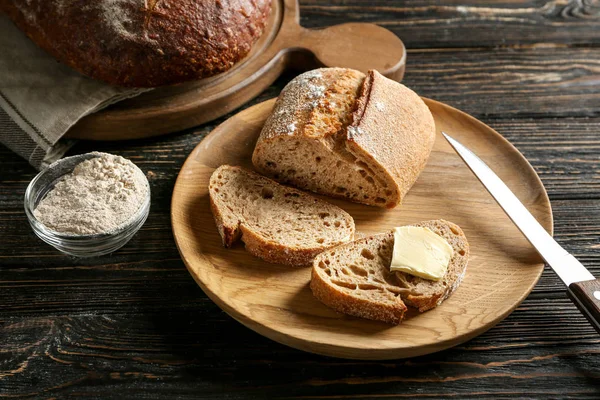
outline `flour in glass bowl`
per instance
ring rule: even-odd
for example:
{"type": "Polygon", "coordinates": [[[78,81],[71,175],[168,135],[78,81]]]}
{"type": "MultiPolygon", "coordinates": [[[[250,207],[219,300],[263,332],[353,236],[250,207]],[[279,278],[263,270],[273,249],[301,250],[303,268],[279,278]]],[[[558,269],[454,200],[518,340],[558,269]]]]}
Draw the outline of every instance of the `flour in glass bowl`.
{"type": "Polygon", "coordinates": [[[113,232],[126,223],[137,213],[144,203],[149,191],[148,182],[141,170],[130,161],[122,157],[105,153],[91,153],[97,155],[97,157],[83,161],[74,168],[73,172],[62,177],[52,190],[40,201],[33,213],[36,219],[48,228],[58,232],[77,235],[101,234],[113,232]]]}

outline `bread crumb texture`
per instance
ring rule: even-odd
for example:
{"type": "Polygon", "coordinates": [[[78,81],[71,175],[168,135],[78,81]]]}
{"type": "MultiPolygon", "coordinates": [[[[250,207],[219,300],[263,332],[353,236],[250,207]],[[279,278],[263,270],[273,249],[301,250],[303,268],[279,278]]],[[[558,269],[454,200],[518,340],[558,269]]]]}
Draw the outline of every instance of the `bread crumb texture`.
{"type": "Polygon", "coordinates": [[[417,308],[422,312],[438,306],[456,290],[465,274],[469,256],[469,245],[463,231],[456,225],[443,219],[418,223],[413,226],[427,227],[442,237],[453,247],[454,253],[446,273],[440,281],[433,281],[398,272],[391,272],[389,268],[392,257],[394,241],[393,232],[368,237],[351,242],[326,251],[314,259],[310,286],[315,297],[328,306],[339,312],[368,319],[394,324],[400,324],[408,305],[417,308]]]}
{"type": "Polygon", "coordinates": [[[209,186],[211,206],[219,232],[226,247],[230,247],[240,238],[250,253],[271,262],[293,265],[309,265],[316,255],[324,250],[352,240],[354,233],[354,221],[350,215],[338,207],[295,189],[287,187],[254,172],[239,167],[221,166],[211,176],[209,186]]]}

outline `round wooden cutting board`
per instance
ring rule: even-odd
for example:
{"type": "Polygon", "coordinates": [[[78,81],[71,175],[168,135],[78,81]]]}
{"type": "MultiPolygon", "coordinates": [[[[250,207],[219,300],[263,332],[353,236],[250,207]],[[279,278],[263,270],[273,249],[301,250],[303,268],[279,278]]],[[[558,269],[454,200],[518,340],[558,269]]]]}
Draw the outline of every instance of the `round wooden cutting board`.
{"type": "Polygon", "coordinates": [[[223,248],[209,206],[208,183],[211,173],[223,163],[251,168],[251,155],[262,126],[275,102],[271,100],[243,111],[220,125],[195,148],[181,170],[174,189],[172,204],[172,227],[179,251],[192,276],[210,298],[231,316],[248,327],[278,342],[306,351],[337,357],[363,359],[391,359],[418,356],[455,346],[488,330],[511,313],[531,291],[541,274],[545,264],[439,133],[444,130],[471,149],[491,166],[548,231],[552,233],[552,213],[548,197],[540,180],[525,158],[499,134],[474,118],[448,106],[431,100],[426,100],[435,118],[438,135],[427,166],[401,206],[393,210],[385,210],[332,199],[327,199],[349,212],[355,219],[357,231],[366,235],[386,232],[394,227],[426,220],[443,218],[462,226],[471,246],[471,256],[464,280],[455,293],[439,307],[421,314],[412,310],[400,326],[392,326],[336,313],[314,298],[309,287],[310,268],[295,268],[267,263],[248,254],[240,244],[231,249],[223,248]]]}
{"type": "Polygon", "coordinates": [[[306,29],[299,24],[300,18],[298,0],[273,0],[271,14],[265,31],[248,56],[226,73],[198,81],[155,89],[82,118],[67,132],[66,137],[93,140],[120,140],[150,137],[181,130],[199,125],[231,112],[258,95],[271,85],[283,71],[289,68],[302,71],[324,66],[353,68],[364,72],[374,68],[387,77],[400,81],[405,71],[406,53],[402,41],[392,32],[375,24],[363,23],[347,23],[320,29],[306,29]]]}

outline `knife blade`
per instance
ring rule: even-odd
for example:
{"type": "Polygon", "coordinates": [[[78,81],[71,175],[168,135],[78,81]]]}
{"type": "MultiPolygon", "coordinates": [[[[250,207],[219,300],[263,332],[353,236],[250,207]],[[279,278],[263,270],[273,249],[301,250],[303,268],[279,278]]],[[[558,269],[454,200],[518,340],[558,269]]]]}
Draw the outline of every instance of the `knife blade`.
{"type": "Polygon", "coordinates": [[[553,238],[539,223],[502,180],[476,155],[469,149],[447,134],[443,132],[441,133],[500,206],[531,244],[564,283],[568,288],[568,294],[571,299],[600,334],[600,283],[577,259],[558,244],[553,238]]]}

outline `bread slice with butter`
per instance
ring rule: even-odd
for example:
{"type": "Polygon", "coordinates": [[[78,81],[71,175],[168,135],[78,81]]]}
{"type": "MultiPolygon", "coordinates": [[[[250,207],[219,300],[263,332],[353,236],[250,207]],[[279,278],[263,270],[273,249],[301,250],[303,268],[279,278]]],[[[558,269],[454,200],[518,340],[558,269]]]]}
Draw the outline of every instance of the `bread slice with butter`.
{"type": "Polygon", "coordinates": [[[390,268],[392,272],[404,272],[411,275],[435,281],[442,279],[446,272],[449,262],[453,255],[453,248],[443,237],[437,234],[427,227],[409,226],[394,228],[394,243],[393,254],[390,268]]]}
{"type": "Polygon", "coordinates": [[[211,207],[224,247],[230,247],[240,238],[244,243],[248,252],[269,262],[297,266],[310,265],[316,255],[327,249],[349,241],[353,239],[355,227],[353,218],[342,209],[301,191],[281,185],[252,171],[240,167],[224,165],[216,169],[211,176],[209,183],[209,192],[211,207]]]}
{"type": "Polygon", "coordinates": [[[394,245],[394,232],[377,235],[350,242],[328,250],[320,254],[314,259],[310,286],[315,297],[328,306],[342,313],[392,324],[400,324],[407,309],[406,305],[418,308],[422,312],[438,306],[456,290],[465,274],[469,256],[469,245],[463,231],[456,224],[443,220],[433,220],[419,223],[412,226],[427,228],[444,239],[451,246],[453,251],[446,272],[442,278],[436,281],[419,277],[402,272],[391,272],[390,267],[392,261],[394,245]]]}

